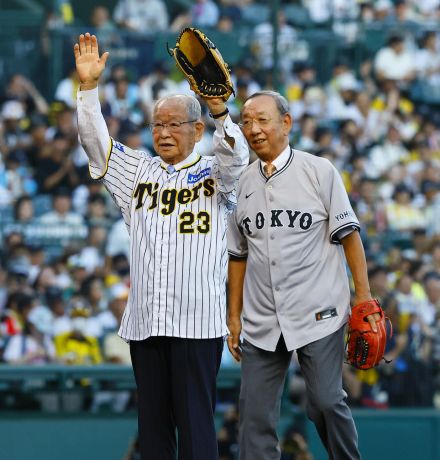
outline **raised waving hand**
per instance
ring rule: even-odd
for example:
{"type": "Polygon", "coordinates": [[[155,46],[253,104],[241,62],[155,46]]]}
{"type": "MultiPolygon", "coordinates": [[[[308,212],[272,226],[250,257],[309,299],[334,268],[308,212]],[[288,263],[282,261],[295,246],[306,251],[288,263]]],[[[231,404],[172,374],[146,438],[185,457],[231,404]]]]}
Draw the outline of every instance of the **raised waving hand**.
{"type": "Polygon", "coordinates": [[[101,57],[99,56],[98,41],[95,35],[91,35],[87,32],[86,34],[81,34],[79,37],[79,43],[75,43],[74,48],[74,52],[76,68],[81,85],[80,90],[89,90],[97,87],[99,78],[104,70],[109,53],[107,52],[103,53],[101,57]]]}

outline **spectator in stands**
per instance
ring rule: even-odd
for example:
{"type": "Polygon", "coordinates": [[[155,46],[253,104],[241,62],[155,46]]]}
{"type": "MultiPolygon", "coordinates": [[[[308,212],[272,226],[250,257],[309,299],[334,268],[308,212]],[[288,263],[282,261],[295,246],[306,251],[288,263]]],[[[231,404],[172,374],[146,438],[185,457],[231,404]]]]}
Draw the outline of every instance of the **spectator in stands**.
{"type": "Polygon", "coordinates": [[[359,7],[359,16],[358,18],[361,24],[366,25],[368,25],[375,21],[374,20],[374,14],[375,16],[374,8],[373,4],[367,0],[364,0],[360,2],[359,7]]]}
{"type": "Polygon", "coordinates": [[[389,171],[391,167],[406,159],[408,155],[408,151],[403,145],[399,131],[392,124],[389,128],[387,135],[383,143],[377,145],[370,150],[369,155],[369,163],[365,173],[371,178],[375,179],[379,178],[389,171]]]}
{"type": "Polygon", "coordinates": [[[439,84],[440,80],[440,57],[438,51],[438,44],[437,33],[434,31],[426,31],[422,38],[420,48],[416,51],[415,60],[416,58],[415,64],[418,78],[425,82],[429,83],[433,85],[439,84]]]}
{"type": "Polygon", "coordinates": [[[81,184],[76,187],[73,192],[72,197],[72,201],[73,209],[77,212],[85,217],[88,211],[88,207],[89,205],[88,201],[90,197],[95,195],[102,194],[106,199],[106,209],[109,215],[113,220],[114,216],[114,212],[111,212],[113,208],[109,199],[104,192],[104,187],[101,182],[92,179],[88,173],[80,178],[81,184]]]}
{"type": "Polygon", "coordinates": [[[416,5],[412,5],[406,0],[394,0],[394,13],[393,18],[395,22],[400,23],[401,26],[415,24],[420,21],[420,16],[414,7],[416,5]]]}
{"type": "Polygon", "coordinates": [[[90,24],[103,47],[106,49],[114,44],[117,44],[120,40],[120,34],[117,33],[117,28],[113,21],[112,22],[110,11],[106,6],[102,5],[96,5],[92,10],[90,16],[90,24]]]}
{"type": "Polygon", "coordinates": [[[68,275],[70,276],[71,282],[69,292],[71,294],[78,294],[85,279],[89,276],[86,270],[85,263],[81,259],[78,254],[75,253],[67,258],[67,263],[68,275]]]}
{"type": "Polygon", "coordinates": [[[72,330],[56,336],[55,341],[56,356],[63,363],[71,365],[87,365],[100,364],[102,360],[101,350],[97,339],[87,334],[87,319],[90,315],[90,311],[86,308],[77,305],[70,311],[71,325],[72,330]]]}
{"type": "Polygon", "coordinates": [[[221,14],[217,23],[216,28],[219,32],[226,34],[231,34],[229,33],[233,32],[234,27],[234,23],[232,19],[229,15],[221,14]]]}
{"type": "Polygon", "coordinates": [[[170,69],[168,65],[165,61],[157,61],[154,65],[152,72],[148,75],[140,79],[139,84],[139,97],[144,112],[149,120],[150,119],[153,106],[155,101],[164,96],[177,93],[177,85],[170,77],[170,69]]]}
{"type": "Polygon", "coordinates": [[[16,73],[11,76],[6,86],[5,91],[2,97],[3,100],[15,100],[23,103],[26,113],[31,114],[37,113],[47,115],[49,110],[48,104],[44,98],[37,89],[31,80],[21,74],[16,73]]]}
{"type": "Polygon", "coordinates": [[[2,154],[6,156],[11,153],[16,152],[20,161],[24,161],[26,157],[24,152],[29,148],[31,140],[30,136],[22,129],[21,124],[25,120],[26,114],[22,102],[15,100],[11,100],[3,103],[1,110],[0,118],[3,122],[2,130],[2,154]]]}
{"type": "Polygon", "coordinates": [[[325,0],[304,0],[303,3],[307,8],[312,22],[318,26],[324,26],[328,25],[332,17],[333,12],[331,3],[325,0]]]}
{"type": "Polygon", "coordinates": [[[24,194],[29,194],[33,195],[37,189],[37,182],[30,176],[29,171],[22,163],[24,158],[23,152],[11,151],[7,156],[5,160],[5,169],[2,182],[6,190],[7,190],[8,198],[13,202],[20,196],[24,194]]]}
{"type": "Polygon", "coordinates": [[[356,167],[354,158],[363,160],[362,153],[360,147],[360,138],[361,130],[354,120],[351,119],[341,120],[339,127],[338,133],[332,144],[332,148],[336,155],[335,164],[341,170],[348,165],[351,164],[350,169],[351,176],[350,180],[353,185],[355,178],[354,174],[356,167]]]}
{"type": "Polygon", "coordinates": [[[32,298],[27,298],[29,312],[25,315],[23,329],[21,333],[13,335],[7,343],[4,353],[3,358],[8,364],[43,364],[55,361],[55,352],[54,345],[51,338],[52,328],[52,316],[50,312],[46,307],[40,306],[31,306],[32,302],[32,298]]]}
{"type": "Polygon", "coordinates": [[[92,275],[87,278],[83,281],[80,291],[81,295],[85,301],[91,317],[98,314],[105,308],[107,304],[104,293],[104,287],[101,278],[93,275],[92,275]]]}
{"type": "Polygon", "coordinates": [[[114,83],[114,96],[110,98],[107,98],[106,102],[103,104],[102,109],[104,116],[109,116],[117,118],[123,122],[129,121],[135,124],[142,124],[144,117],[139,102],[139,93],[136,85],[136,91],[131,90],[130,82],[128,76],[120,76],[114,83]]]}
{"type": "Polygon", "coordinates": [[[70,191],[64,188],[59,188],[53,196],[53,210],[42,215],[39,220],[41,224],[52,226],[62,225],[72,227],[80,227],[84,226],[83,217],[77,213],[71,211],[71,196],[70,191]]]}
{"type": "Polygon", "coordinates": [[[240,111],[243,105],[246,100],[250,95],[249,87],[250,81],[245,78],[241,78],[236,81],[235,88],[236,93],[234,98],[228,102],[228,108],[230,112],[231,117],[234,121],[238,121],[240,115],[240,111]]]}
{"type": "Polygon", "coordinates": [[[31,223],[34,219],[34,209],[33,202],[30,196],[26,195],[21,195],[14,203],[13,215],[15,223],[24,224],[31,223]]]}
{"type": "MultiPolygon", "coordinates": [[[[278,16],[278,26],[279,28],[278,43],[279,63],[282,80],[286,79],[290,72],[295,59],[294,48],[297,37],[297,33],[295,29],[287,23],[285,15],[283,11],[279,11],[278,16]]],[[[268,21],[255,26],[252,36],[251,51],[257,60],[259,69],[264,70],[271,70],[273,67],[273,30],[272,23],[268,21]]]]}
{"type": "Polygon", "coordinates": [[[119,218],[113,225],[109,233],[107,242],[106,251],[106,256],[113,257],[119,254],[124,254],[128,260],[130,259],[129,240],[129,235],[126,224],[122,218],[119,218]]]}
{"type": "Polygon", "coordinates": [[[359,28],[357,19],[358,19],[360,11],[359,6],[359,2],[356,0],[333,0],[332,4],[333,14],[333,31],[337,34],[345,38],[348,43],[353,43],[357,37],[359,28]]]}
{"type": "Polygon", "coordinates": [[[383,234],[386,230],[387,221],[386,223],[385,205],[378,193],[376,182],[368,177],[362,177],[360,183],[359,194],[354,201],[354,208],[362,227],[364,230],[367,238],[371,241],[383,234]]]}
{"type": "Polygon", "coordinates": [[[144,139],[150,140],[150,138],[143,135],[143,131],[141,126],[130,122],[122,123],[121,127],[119,137],[122,143],[130,148],[134,150],[139,150],[149,155],[154,156],[150,149],[146,147],[143,143],[144,139]]]}
{"type": "Polygon", "coordinates": [[[63,103],[72,108],[76,108],[76,100],[75,95],[77,90],[79,86],[79,82],[75,67],[69,71],[69,72],[57,85],[54,96],[55,100],[63,103]]]}
{"type": "Polygon", "coordinates": [[[35,177],[35,171],[37,171],[39,167],[39,161],[45,154],[48,150],[48,141],[47,137],[48,129],[48,123],[45,117],[33,117],[30,119],[30,123],[29,131],[31,139],[30,145],[26,150],[26,160],[27,166],[32,168],[35,177]]]}
{"type": "Polygon", "coordinates": [[[403,401],[405,406],[416,406],[429,407],[433,405],[434,385],[432,377],[433,368],[432,353],[432,337],[426,330],[421,323],[421,319],[416,315],[410,315],[410,322],[407,330],[408,340],[406,355],[408,366],[408,372],[405,379],[405,395],[403,401]]]}
{"type": "Polygon", "coordinates": [[[367,91],[361,91],[356,94],[355,102],[358,112],[359,118],[358,120],[359,126],[362,130],[361,141],[364,146],[369,146],[374,143],[381,142],[388,130],[388,127],[392,117],[391,113],[385,108],[379,110],[374,106],[369,94],[367,91]]]}
{"type": "Polygon", "coordinates": [[[394,192],[391,202],[387,203],[386,208],[386,215],[389,229],[401,232],[409,232],[415,229],[425,227],[425,220],[422,212],[412,202],[414,195],[411,189],[405,184],[401,183],[396,186],[394,192]]]}
{"type": "MultiPolygon", "coordinates": [[[[305,112],[318,116],[322,115],[322,108],[326,109],[326,105],[317,109],[309,105],[306,109],[306,97],[307,99],[306,91],[311,88],[317,88],[316,83],[316,70],[310,62],[306,61],[299,61],[294,64],[291,74],[287,75],[286,86],[286,97],[289,102],[290,111],[294,119],[300,118],[305,112]]],[[[319,87],[321,91],[323,90],[319,87]]]]}
{"type": "Polygon", "coordinates": [[[375,20],[378,21],[384,21],[388,19],[391,15],[393,10],[393,4],[391,0],[377,0],[374,4],[374,8],[375,14],[374,12],[375,20]]]}
{"type": "Polygon", "coordinates": [[[28,255],[29,265],[28,277],[28,281],[30,285],[34,285],[42,270],[44,266],[45,260],[46,255],[43,247],[38,245],[33,244],[28,246],[29,251],[28,255]]]}
{"type": "MultiPolygon", "coordinates": [[[[34,305],[33,304],[31,296],[16,289],[8,282],[8,278],[6,278],[6,285],[8,286],[7,297],[1,317],[2,327],[1,331],[4,339],[19,333],[23,330],[24,319],[22,315],[26,315],[34,305]]],[[[3,342],[2,346],[4,346],[3,342]]]]}
{"type": "Polygon", "coordinates": [[[49,157],[40,159],[37,175],[37,181],[39,185],[39,189],[40,193],[55,193],[60,189],[65,189],[71,191],[79,184],[79,178],[73,162],[73,158],[70,154],[70,143],[68,138],[62,133],[57,133],[54,138],[50,143],[49,157]]]}
{"type": "Polygon", "coordinates": [[[107,227],[101,224],[97,224],[95,225],[89,225],[87,241],[86,242],[79,252],[78,256],[89,274],[101,274],[104,266],[104,262],[103,249],[104,249],[107,237],[107,227]]]}
{"type": "Polygon", "coordinates": [[[69,317],[66,312],[66,305],[63,296],[63,291],[59,288],[54,286],[46,289],[45,296],[45,303],[50,310],[52,314],[53,318],[52,329],[52,336],[54,337],[67,332],[71,330],[71,321],[69,317]]]}
{"type": "Polygon", "coordinates": [[[351,119],[359,126],[362,122],[362,116],[356,104],[356,96],[360,88],[359,82],[356,79],[352,73],[348,72],[338,76],[335,82],[335,86],[337,91],[329,95],[329,98],[327,102],[327,114],[330,119],[339,120],[344,120],[351,119]]]}
{"type": "Polygon", "coordinates": [[[312,116],[306,113],[301,117],[300,122],[300,136],[295,144],[297,149],[309,152],[312,152],[316,150],[316,145],[314,141],[316,131],[317,127],[317,120],[312,116]]]}
{"type": "Polygon", "coordinates": [[[89,195],[87,202],[87,211],[85,215],[87,226],[95,226],[97,225],[107,227],[111,226],[111,222],[108,215],[106,203],[106,199],[104,195],[100,193],[89,195]]]}
{"type": "Polygon", "coordinates": [[[375,57],[374,65],[377,78],[380,80],[388,79],[396,82],[405,88],[416,78],[416,71],[414,54],[405,48],[404,40],[402,36],[395,34],[390,37],[387,43],[387,46],[379,50],[375,57]]]}
{"type": "Polygon", "coordinates": [[[215,2],[211,0],[196,0],[193,4],[191,8],[191,21],[194,26],[202,28],[210,27],[214,28],[217,24],[220,14],[219,8],[215,2]]]}
{"type": "Polygon", "coordinates": [[[128,259],[126,255],[122,253],[119,253],[110,258],[111,257],[107,257],[106,264],[108,268],[107,271],[105,281],[107,285],[111,285],[114,283],[122,283],[125,285],[129,286],[130,283],[129,278],[129,274],[130,268],[128,259]]]}
{"type": "Polygon", "coordinates": [[[102,320],[107,318],[102,318],[100,315],[103,311],[107,309],[108,303],[107,299],[105,295],[104,286],[101,277],[93,275],[87,277],[81,285],[80,294],[89,313],[86,321],[85,332],[88,336],[95,337],[101,340],[104,334],[105,326],[102,320]]]}
{"type": "Polygon", "coordinates": [[[169,22],[168,13],[165,2],[161,0],[118,0],[114,10],[113,17],[116,24],[128,30],[140,33],[149,34],[166,30],[169,22]]]}
{"type": "Polygon", "coordinates": [[[122,364],[129,366],[131,362],[129,347],[126,342],[121,340],[117,333],[128,298],[128,287],[122,283],[117,283],[110,287],[110,294],[109,313],[113,318],[114,327],[104,335],[103,342],[103,354],[106,362],[122,364]]]}
{"type": "Polygon", "coordinates": [[[238,22],[242,19],[242,9],[253,2],[253,0],[219,0],[221,15],[224,17],[228,17],[231,21],[234,24],[238,22]]]}
{"type": "Polygon", "coordinates": [[[440,0],[424,0],[422,3],[417,0],[409,0],[409,2],[413,7],[417,9],[417,10],[426,21],[430,19],[434,20],[438,20],[439,15],[440,11],[440,0]]]}
{"type": "Polygon", "coordinates": [[[255,74],[253,71],[252,64],[247,58],[236,63],[232,68],[231,79],[233,83],[233,86],[235,89],[237,80],[244,80],[248,82],[248,92],[251,94],[260,90],[261,88],[260,84],[257,82],[255,74]]]}

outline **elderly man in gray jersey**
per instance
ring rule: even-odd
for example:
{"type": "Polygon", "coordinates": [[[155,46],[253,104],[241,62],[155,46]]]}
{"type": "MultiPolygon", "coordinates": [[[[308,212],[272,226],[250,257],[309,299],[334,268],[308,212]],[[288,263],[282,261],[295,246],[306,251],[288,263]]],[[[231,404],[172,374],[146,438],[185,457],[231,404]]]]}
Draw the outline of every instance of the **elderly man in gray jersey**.
{"type": "Polygon", "coordinates": [[[92,177],[102,181],[119,207],[130,236],[130,293],[118,334],[130,343],[130,352],[138,391],[139,443],[142,460],[175,460],[177,452],[179,460],[217,460],[218,454],[214,421],[216,382],[226,331],[226,282],[227,258],[226,235],[227,218],[235,205],[238,178],[248,162],[248,147],[242,133],[229,116],[224,102],[220,97],[206,101],[217,128],[213,136],[214,156],[201,156],[196,145],[204,131],[200,105],[196,97],[179,95],[162,98],[154,105],[152,129],[153,145],[158,156],[154,157],[128,147],[111,138],[100,110],[97,82],[104,69],[108,53],[99,56],[97,38],[85,33],[74,47],[76,66],[81,84],[78,94],[78,124],[81,141],[88,155],[92,177]]]}
{"type": "MultiPolygon", "coordinates": [[[[275,92],[263,91],[251,96],[243,105],[241,125],[247,141],[259,158],[245,170],[239,182],[237,207],[230,220],[228,239],[229,260],[229,278],[228,347],[236,360],[242,360],[242,381],[240,395],[240,460],[274,460],[280,458],[280,448],[276,432],[283,386],[293,350],[296,350],[306,384],[308,401],[307,412],[332,460],[360,460],[357,433],[342,385],[342,368],[344,356],[344,328],[350,312],[350,294],[345,262],[349,265],[355,285],[355,303],[371,299],[364,252],[359,233],[359,225],[338,172],[329,161],[289,147],[289,137],[292,121],[285,98],[275,92]],[[242,333],[243,343],[238,342],[242,333]]],[[[376,314],[368,317],[372,329],[376,331],[376,314]]]]}

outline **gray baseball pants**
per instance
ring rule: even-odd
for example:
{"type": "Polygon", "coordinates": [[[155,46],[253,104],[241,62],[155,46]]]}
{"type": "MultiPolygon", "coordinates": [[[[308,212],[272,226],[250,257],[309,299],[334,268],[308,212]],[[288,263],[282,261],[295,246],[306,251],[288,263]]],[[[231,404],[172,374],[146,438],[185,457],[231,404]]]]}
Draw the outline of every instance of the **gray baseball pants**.
{"type": "MultiPolygon", "coordinates": [[[[346,394],[342,387],[342,365],[344,357],[344,326],[341,329],[324,338],[297,349],[298,358],[306,385],[307,397],[307,415],[313,421],[331,460],[361,460],[358,448],[358,436],[350,410],[345,401],[346,394]]],[[[242,376],[239,405],[240,417],[239,443],[240,447],[240,460],[280,460],[281,454],[276,429],[280,414],[280,406],[284,383],[293,352],[287,350],[282,336],[274,353],[256,347],[245,340],[242,346],[243,353],[242,362],[242,376]]]]}

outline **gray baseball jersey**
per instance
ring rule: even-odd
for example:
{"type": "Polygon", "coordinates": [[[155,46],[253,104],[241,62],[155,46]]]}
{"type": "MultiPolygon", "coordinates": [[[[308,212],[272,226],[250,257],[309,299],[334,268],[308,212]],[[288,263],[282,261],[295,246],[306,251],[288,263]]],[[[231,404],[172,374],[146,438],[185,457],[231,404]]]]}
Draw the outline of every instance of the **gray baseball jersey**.
{"type": "Polygon", "coordinates": [[[230,255],[247,258],[242,319],[244,337],[255,346],[270,351],[274,351],[279,338],[282,333],[288,349],[293,350],[326,336],[340,328],[347,320],[350,304],[350,293],[343,249],[336,236],[342,230],[348,228],[359,228],[359,223],[353,211],[339,173],[329,161],[292,148],[286,164],[268,179],[264,175],[260,161],[253,162],[245,171],[239,181],[237,208],[231,216],[228,234],[228,248],[230,255]]]}
{"type": "Polygon", "coordinates": [[[240,130],[229,117],[217,129],[214,135],[214,157],[202,157],[194,152],[180,163],[172,166],[164,164],[160,157],[153,157],[132,149],[111,139],[101,113],[97,90],[78,92],[78,124],[81,141],[90,159],[90,171],[93,178],[101,179],[121,210],[130,235],[130,293],[119,331],[120,336],[128,340],[140,340],[153,336],[169,336],[187,338],[215,338],[226,334],[225,312],[226,296],[225,291],[227,256],[226,236],[227,218],[236,202],[236,188],[239,176],[248,163],[248,146],[240,130]],[[234,150],[225,141],[224,132],[235,139],[234,150]]]}

